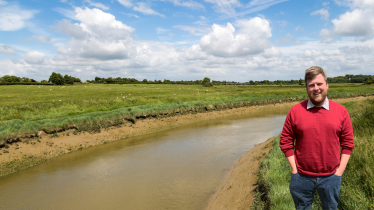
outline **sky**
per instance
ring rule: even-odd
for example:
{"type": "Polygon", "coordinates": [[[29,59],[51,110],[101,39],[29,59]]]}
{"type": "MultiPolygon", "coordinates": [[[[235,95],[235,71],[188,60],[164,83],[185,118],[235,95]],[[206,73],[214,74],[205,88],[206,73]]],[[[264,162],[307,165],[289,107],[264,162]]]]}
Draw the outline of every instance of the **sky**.
{"type": "Polygon", "coordinates": [[[205,77],[215,80],[243,82],[265,80],[286,80],[303,78],[305,70],[312,66],[321,66],[327,73],[328,77],[341,76],[348,74],[374,74],[374,0],[254,0],[248,1],[238,0],[72,0],[0,0],[0,76],[9,75],[32,78],[38,81],[49,78],[52,72],[70,75],[85,80],[91,80],[97,77],[114,77],[156,80],[201,80],[205,77]]]}

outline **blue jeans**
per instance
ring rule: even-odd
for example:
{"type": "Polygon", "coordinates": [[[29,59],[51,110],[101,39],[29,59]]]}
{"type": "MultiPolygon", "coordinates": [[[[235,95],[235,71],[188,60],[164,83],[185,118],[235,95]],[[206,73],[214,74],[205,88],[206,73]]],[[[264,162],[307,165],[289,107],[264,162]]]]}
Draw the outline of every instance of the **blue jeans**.
{"type": "Polygon", "coordinates": [[[310,209],[312,204],[315,190],[318,192],[320,199],[322,203],[322,208],[327,210],[336,210],[339,202],[339,194],[341,182],[341,177],[333,174],[333,175],[326,176],[314,177],[298,174],[292,174],[292,175],[289,187],[292,196],[297,210],[302,209],[310,209]]]}

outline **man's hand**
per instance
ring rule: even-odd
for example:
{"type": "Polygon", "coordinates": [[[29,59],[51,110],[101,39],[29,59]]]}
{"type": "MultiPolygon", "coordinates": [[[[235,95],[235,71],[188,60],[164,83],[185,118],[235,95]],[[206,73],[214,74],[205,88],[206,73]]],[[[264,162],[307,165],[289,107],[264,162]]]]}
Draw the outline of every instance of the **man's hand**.
{"type": "Polygon", "coordinates": [[[342,176],[342,173],[343,175],[345,169],[350,157],[350,155],[344,154],[342,154],[341,157],[340,165],[338,169],[336,171],[335,175],[338,176],[342,176]]]}
{"type": "Polygon", "coordinates": [[[292,174],[296,174],[297,173],[297,169],[295,160],[294,155],[287,157],[287,159],[291,167],[292,173],[292,174]]]}

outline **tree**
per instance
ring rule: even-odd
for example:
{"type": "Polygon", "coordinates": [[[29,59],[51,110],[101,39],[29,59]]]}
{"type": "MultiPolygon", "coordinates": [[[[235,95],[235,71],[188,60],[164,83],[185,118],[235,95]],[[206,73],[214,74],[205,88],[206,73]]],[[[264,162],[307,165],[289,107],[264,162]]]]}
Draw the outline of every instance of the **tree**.
{"type": "Polygon", "coordinates": [[[300,77],[299,84],[299,85],[303,85],[303,81],[300,77]]]}
{"type": "Polygon", "coordinates": [[[52,73],[49,79],[49,82],[51,82],[57,85],[61,85],[65,84],[64,79],[64,77],[59,73],[52,72],[52,73]]]}
{"type": "Polygon", "coordinates": [[[210,82],[210,78],[206,77],[205,77],[202,82],[203,86],[208,87],[210,87],[214,85],[211,83],[210,82]]]}
{"type": "Polygon", "coordinates": [[[64,79],[64,83],[67,84],[74,84],[74,78],[73,77],[66,74],[65,73],[64,79]]]}

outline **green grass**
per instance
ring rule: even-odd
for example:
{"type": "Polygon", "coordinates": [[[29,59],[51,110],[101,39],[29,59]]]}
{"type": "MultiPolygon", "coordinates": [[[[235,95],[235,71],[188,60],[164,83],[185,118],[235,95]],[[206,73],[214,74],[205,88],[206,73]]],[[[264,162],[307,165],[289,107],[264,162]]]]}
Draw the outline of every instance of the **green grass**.
{"type": "MultiPolygon", "coordinates": [[[[72,128],[78,131],[86,131],[99,132],[101,128],[119,125],[129,121],[135,122],[138,117],[155,116],[164,113],[199,112],[214,109],[225,109],[235,107],[279,103],[290,101],[300,101],[306,99],[305,86],[216,86],[209,88],[196,85],[167,85],[127,84],[123,85],[115,84],[81,84],[72,86],[26,86],[22,85],[6,86],[0,86],[0,146],[7,142],[11,142],[20,137],[37,135],[37,131],[44,130],[47,134],[72,128]]],[[[358,84],[332,84],[329,90],[329,98],[341,98],[374,94],[374,86],[366,86],[358,84]]]]}
{"type": "MultiPolygon", "coordinates": [[[[342,178],[340,197],[339,209],[349,210],[356,209],[374,209],[374,134],[373,130],[374,126],[374,99],[370,99],[360,102],[350,102],[344,104],[349,112],[351,117],[354,130],[355,142],[355,148],[352,153],[351,157],[342,178]]],[[[278,145],[279,141],[279,137],[273,141],[273,148],[260,165],[259,174],[259,187],[256,193],[253,209],[294,209],[293,201],[288,187],[291,176],[291,171],[288,162],[278,145]]],[[[316,192],[312,209],[322,209],[318,195],[316,192]]]]}

